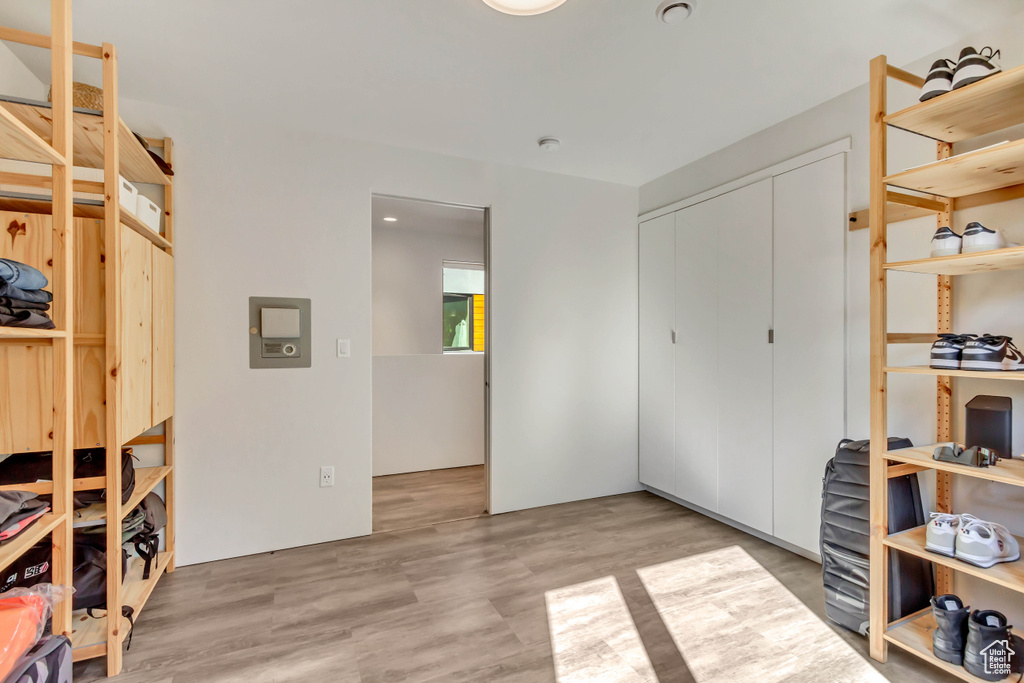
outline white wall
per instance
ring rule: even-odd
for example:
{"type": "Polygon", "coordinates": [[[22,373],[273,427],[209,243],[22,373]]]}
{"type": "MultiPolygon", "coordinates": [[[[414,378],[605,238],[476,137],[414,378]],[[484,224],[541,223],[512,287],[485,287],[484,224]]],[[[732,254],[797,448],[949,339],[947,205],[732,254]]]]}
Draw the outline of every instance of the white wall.
{"type": "Polygon", "coordinates": [[[380,227],[373,229],[372,241],[373,257],[373,355],[442,354],[442,262],[446,260],[484,263],[484,217],[481,211],[478,231],[443,231],[414,225],[410,227],[380,227]]]}
{"type": "Polygon", "coordinates": [[[373,356],[373,476],[484,464],[485,434],[484,387],[484,359],[482,354],[465,353],[419,355],[373,356]]]}
{"type": "MultiPolygon", "coordinates": [[[[869,174],[868,91],[865,85],[642,186],[640,193],[641,213],[664,206],[850,135],[854,147],[848,158],[850,210],[867,208],[869,200],[869,174]]],[[[869,290],[868,233],[865,229],[847,234],[848,381],[848,434],[840,437],[867,438],[869,431],[869,290]]],[[[1013,313],[1024,305],[1024,270],[957,278],[954,299],[956,331],[1006,333],[1014,336],[1024,346],[1024,319],[1013,313]]],[[[889,434],[909,437],[916,443],[932,443],[935,438],[935,379],[925,376],[889,375],[889,434]]],[[[889,273],[889,330],[895,332],[922,332],[936,329],[935,277],[915,274],[889,273]]],[[[1024,489],[958,479],[954,497],[955,511],[970,512],[1006,524],[1017,534],[1024,532],[1024,489]]],[[[1016,16],[984,35],[969,36],[938,54],[903,67],[922,75],[938,57],[955,58],[963,45],[1002,47],[1002,66],[1008,68],[1024,63],[1024,44],[1018,39],[1024,30],[1024,16],[1016,16]]],[[[963,439],[963,404],[978,393],[1012,396],[1016,406],[1014,451],[1024,451],[1024,389],[1015,382],[956,381],[954,390],[953,437],[963,439]]],[[[934,217],[890,226],[888,237],[890,261],[927,257],[936,224],[934,217]]],[[[960,232],[971,219],[1004,229],[1010,239],[1024,244],[1024,200],[960,212],[954,227],[960,232]]],[[[893,171],[935,159],[935,142],[890,129],[889,168],[893,171]]],[[[1018,622],[1024,617],[1024,609],[1015,608],[1019,601],[989,585],[957,575],[957,590],[970,597],[972,607],[1002,609],[1018,622]]],[[[927,345],[891,345],[888,360],[893,365],[925,364],[929,355],[927,345]]],[[[918,94],[913,88],[889,80],[889,111],[913,104],[918,94]]],[[[972,141],[973,148],[1024,135],[1024,129],[972,141]]],[[[930,474],[920,477],[930,507],[935,480],[930,474]]],[[[955,150],[964,152],[970,148],[966,143],[955,150]]]]}
{"type": "Polygon", "coordinates": [[[609,184],[331,137],[327,128],[317,137],[235,111],[197,113],[124,102],[123,117],[134,128],[149,135],[172,135],[175,139],[177,182],[176,212],[178,548],[184,564],[369,534],[371,527],[371,196],[372,192],[492,207],[492,510],[496,513],[637,489],[636,188],[609,184]],[[295,370],[249,370],[247,358],[247,298],[254,295],[312,298],[313,368],[295,370]],[[319,466],[336,466],[336,487],[318,489],[319,466]],[[538,321],[537,311],[549,310],[553,296],[563,304],[563,315],[538,321]],[[335,339],[352,339],[352,358],[335,358],[335,339]]]}
{"type": "Polygon", "coordinates": [[[15,56],[6,43],[0,42],[0,93],[9,96],[45,101],[49,90],[49,83],[43,83],[15,56]]]}
{"type": "Polygon", "coordinates": [[[373,476],[484,464],[485,447],[484,354],[442,354],[442,264],[444,260],[484,263],[484,214],[480,211],[477,229],[459,225],[439,226],[417,223],[414,204],[399,225],[385,224],[372,229],[373,291],[373,476]]]}

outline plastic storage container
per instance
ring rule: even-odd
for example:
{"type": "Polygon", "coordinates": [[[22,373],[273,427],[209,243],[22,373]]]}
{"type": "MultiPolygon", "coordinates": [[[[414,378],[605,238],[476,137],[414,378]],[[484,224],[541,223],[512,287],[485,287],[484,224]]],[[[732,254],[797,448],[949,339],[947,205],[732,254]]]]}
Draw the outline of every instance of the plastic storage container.
{"type": "Polygon", "coordinates": [[[139,195],[135,214],[141,221],[155,232],[160,233],[161,218],[162,212],[159,207],[145,196],[139,195]]]}

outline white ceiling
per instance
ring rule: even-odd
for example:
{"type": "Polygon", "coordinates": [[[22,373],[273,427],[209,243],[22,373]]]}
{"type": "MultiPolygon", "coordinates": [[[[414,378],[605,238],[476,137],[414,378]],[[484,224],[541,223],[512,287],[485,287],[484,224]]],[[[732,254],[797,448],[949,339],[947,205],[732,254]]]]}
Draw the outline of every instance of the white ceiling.
{"type": "MultiPolygon", "coordinates": [[[[123,97],[195,109],[214,108],[263,117],[300,128],[484,160],[638,185],[866,82],[868,59],[883,52],[897,65],[913,61],[1021,10],[1020,0],[697,0],[694,16],[682,25],[668,26],[654,19],[658,0],[571,0],[548,14],[524,17],[504,15],[473,0],[75,0],[75,38],[118,45],[123,97]],[[544,154],[535,143],[544,134],[562,138],[561,152],[544,154]]],[[[0,23],[48,33],[48,3],[41,0],[2,0],[0,23]]],[[[36,49],[18,52],[45,82],[49,81],[47,55],[36,49]]]]}
{"type": "Polygon", "coordinates": [[[437,203],[375,195],[372,199],[372,225],[374,230],[413,230],[482,238],[484,230],[484,210],[480,208],[463,207],[437,203]],[[396,222],[383,221],[384,217],[397,218],[396,222]]]}

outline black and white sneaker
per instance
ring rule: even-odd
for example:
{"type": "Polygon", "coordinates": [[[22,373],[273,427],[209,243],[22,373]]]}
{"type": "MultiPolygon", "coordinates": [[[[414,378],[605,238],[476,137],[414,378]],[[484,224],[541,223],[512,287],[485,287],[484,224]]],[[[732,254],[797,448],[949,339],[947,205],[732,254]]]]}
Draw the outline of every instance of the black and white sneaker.
{"type": "Polygon", "coordinates": [[[952,231],[951,227],[946,226],[938,228],[931,241],[931,257],[938,257],[956,255],[961,253],[962,247],[962,240],[961,236],[952,231]]]}
{"type": "Polygon", "coordinates": [[[975,335],[964,335],[944,333],[938,335],[939,339],[932,344],[930,367],[937,369],[961,369],[962,353],[967,342],[975,339],[975,335]]]}
{"type": "Polygon", "coordinates": [[[976,339],[968,340],[965,344],[961,356],[961,370],[996,371],[1019,371],[1024,370],[1024,358],[1021,353],[1012,342],[1010,337],[985,334],[976,339]]]}
{"type": "Polygon", "coordinates": [[[945,59],[941,59],[934,62],[928,74],[920,96],[919,101],[923,102],[948,92],[952,89],[953,74],[955,66],[951,60],[945,59]]]}
{"type": "Polygon", "coordinates": [[[955,90],[981,80],[989,76],[999,73],[1001,69],[995,59],[1001,55],[1000,50],[994,50],[990,47],[983,48],[980,53],[976,52],[973,47],[966,47],[961,51],[952,79],[951,89],[955,90]]]}

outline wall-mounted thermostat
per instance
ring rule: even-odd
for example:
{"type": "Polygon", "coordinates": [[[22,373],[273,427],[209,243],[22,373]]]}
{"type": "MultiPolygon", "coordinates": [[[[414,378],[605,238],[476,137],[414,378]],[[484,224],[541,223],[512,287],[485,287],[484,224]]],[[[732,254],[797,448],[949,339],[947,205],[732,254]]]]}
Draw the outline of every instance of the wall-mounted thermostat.
{"type": "Polygon", "coordinates": [[[309,299],[295,299],[260,297],[249,297],[250,337],[250,368],[272,368],[311,367],[311,352],[310,325],[311,305],[309,299]]]}

